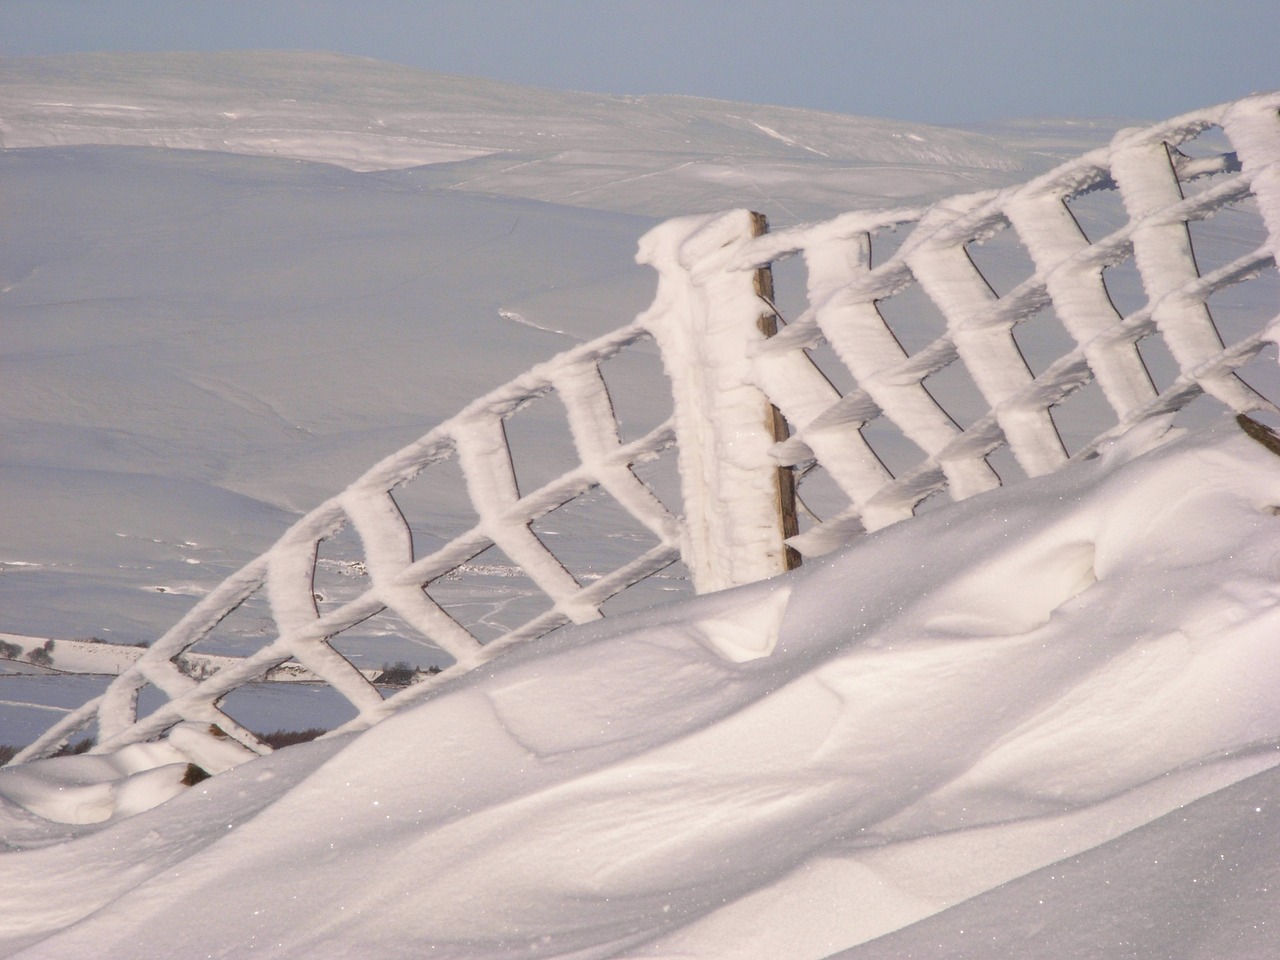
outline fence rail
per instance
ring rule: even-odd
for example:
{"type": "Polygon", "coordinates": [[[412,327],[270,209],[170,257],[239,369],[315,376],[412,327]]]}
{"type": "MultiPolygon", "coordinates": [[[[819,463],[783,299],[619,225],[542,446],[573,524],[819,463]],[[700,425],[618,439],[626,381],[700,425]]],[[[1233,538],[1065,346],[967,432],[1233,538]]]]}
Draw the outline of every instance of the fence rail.
{"type": "Polygon", "coordinates": [[[757,216],[744,211],[669,221],[643,237],[638,258],[659,271],[654,305],[623,328],[557,356],[472,403],[299,520],[272,548],[216,587],[99,696],[69,715],[14,759],[15,764],[51,754],[71,737],[94,728],[97,753],[162,736],[212,773],[270,749],[221,708],[226,694],[294,660],[340,691],[357,715],[339,730],[361,729],[517,643],[596,618],[607,600],[679,560],[699,593],[769,577],[793,564],[789,549],[809,558],[911,515],[931,496],[970,497],[1012,478],[1048,474],[1145,420],[1183,410],[1199,398],[1238,413],[1273,408],[1275,363],[1251,364],[1280,330],[1276,258],[1280,248],[1280,98],[1279,94],[1251,98],[1117,135],[1113,142],[1021,186],[952,198],[926,208],[849,213],[821,223],[762,234],[757,216]],[[439,599],[441,585],[488,551],[499,551],[546,594],[546,609],[487,643],[462,626],[439,599]],[[644,530],[634,557],[593,578],[575,575],[537,528],[544,517],[586,496],[605,496],[644,530]],[[387,698],[334,646],[336,637],[385,610],[453,658],[454,665],[387,698]],[[673,410],[671,418],[625,440],[602,365],[656,345],[667,373],[673,410]],[[577,463],[553,479],[522,490],[507,428],[526,406],[553,397],[560,402],[577,463]],[[469,529],[423,554],[400,504],[416,482],[448,462],[459,469],[476,519],[469,529]],[[178,657],[207,639],[222,620],[247,603],[265,604],[273,638],[249,657],[200,681],[183,674],[178,657]],[[367,587],[341,603],[317,603],[315,578],[326,544],[354,531],[367,587]],[[674,456],[679,464],[680,506],[667,504],[637,473],[645,464],[674,456]],[[800,532],[779,518],[779,503],[799,481],[800,532]],[[161,692],[163,705],[140,717],[139,696],[146,688],[161,692]],[[762,272],[801,264],[804,284],[762,272]]]}

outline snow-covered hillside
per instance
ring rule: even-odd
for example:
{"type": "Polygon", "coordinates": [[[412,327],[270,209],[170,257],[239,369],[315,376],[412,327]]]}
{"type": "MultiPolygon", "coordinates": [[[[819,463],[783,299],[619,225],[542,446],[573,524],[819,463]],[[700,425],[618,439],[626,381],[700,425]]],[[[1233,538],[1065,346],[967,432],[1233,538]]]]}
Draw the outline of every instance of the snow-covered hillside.
{"type": "Polygon", "coordinates": [[[3,805],[7,891],[0,909],[0,942],[22,957],[168,957],[178,953],[296,957],[830,957],[968,956],[1261,957],[1277,945],[1274,775],[1280,731],[1276,517],[1280,495],[1277,455],[1227,421],[1209,433],[1172,439],[1151,429],[1064,473],[993,492],[864,539],[854,548],[784,577],[560,634],[508,656],[360,735],[289,749],[183,790],[181,761],[124,778],[128,761],[75,756],[0,773],[0,795],[32,802],[55,822],[3,805]],[[128,818],[159,791],[176,795],[168,804],[128,818]],[[180,946],[167,918],[182,916],[180,946]]]}
{"type": "MultiPolygon", "coordinates": [[[[874,535],[785,577],[563,631],[485,666],[366,732],[290,748],[189,787],[187,760],[165,743],[0,771],[0,954],[33,958],[217,956],[686,957],[1269,957],[1280,948],[1274,766],[1280,759],[1277,453],[1226,418],[1202,434],[1144,430],[1060,474],[984,494],[874,535]]],[[[629,320],[652,299],[654,279],[634,262],[636,237],[666,215],[747,205],[780,222],[1018,182],[1106,138],[1105,123],[1029,122],[976,133],[686,98],[621,98],[531,90],[326,55],[261,53],[0,59],[0,309],[5,314],[0,632],[148,642],[297,517],[379,458],[533,362],[629,320]]],[[[100,688],[96,679],[49,674],[37,665],[0,679],[0,745],[17,745],[100,688]]],[[[294,684],[242,692],[258,730],[336,725],[343,706],[294,684]]],[[[519,591],[500,569],[468,601],[476,622],[499,624],[519,591]]],[[[373,638],[367,666],[424,655],[393,634],[373,638]]],[[[443,491],[431,514],[441,536],[456,532],[463,509],[443,491]]]]}
{"type": "Polygon", "coordinates": [[[274,53],[87,55],[0,60],[0,147],[108,144],[196,149],[324,162],[362,171],[423,167],[414,181],[431,186],[521,197],[596,209],[668,216],[758,203],[790,216],[807,218],[890,197],[948,194],[991,182],[995,174],[1025,174],[1044,159],[984,136],[960,130],[800,110],[671,96],[626,97],[532,89],[491,81],[443,76],[350,56],[274,53]]]}

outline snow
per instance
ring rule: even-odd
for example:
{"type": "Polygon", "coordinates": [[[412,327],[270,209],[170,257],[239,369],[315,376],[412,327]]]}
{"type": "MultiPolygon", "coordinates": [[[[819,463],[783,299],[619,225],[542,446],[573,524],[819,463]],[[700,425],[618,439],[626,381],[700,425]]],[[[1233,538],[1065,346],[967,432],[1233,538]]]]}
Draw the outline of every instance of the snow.
{"type": "Polygon", "coordinates": [[[206,150],[334,163],[358,172],[414,168],[432,186],[665,217],[741,206],[743,196],[804,219],[847,208],[851,198],[954,193],[975,182],[1011,182],[1045,162],[982,135],[958,130],[797,109],[740,104],[678,96],[627,97],[533,89],[497,82],[437,75],[354,57],[308,53],[246,52],[211,54],[137,54],[123,70],[118,55],[87,54],[41,58],[6,58],[0,68],[0,147],[37,147],[108,144],[206,150]]]}
{"type": "MultiPolygon", "coordinates": [[[[106,871],[118,853],[93,853],[113,827],[44,845],[4,854],[21,894],[0,913],[24,957],[171,955],[164,918],[182,913],[184,943],[221,956],[261,948],[276,956],[419,955],[431,948],[440,956],[825,956],[870,940],[855,956],[909,956],[881,935],[958,903],[993,926],[991,898],[1025,899],[1043,869],[1064,860],[1068,877],[1103,870],[1116,889],[1106,903],[1117,926],[1140,938],[1145,862],[1125,857],[1126,845],[1171,852],[1190,885],[1205,859],[1179,854],[1185,834],[1207,830],[1196,800],[1237,783],[1242,791],[1279,762],[1275,591],[1277,456],[1226,420],[1203,434],[1143,436],[1053,476],[991,492],[865,538],[846,551],[773,580],[557,634],[538,650],[518,650],[350,740],[316,746],[304,762],[290,749],[204,782],[166,804],[121,822],[131,836],[184,837],[126,849],[130,889],[70,884],[49,866],[80,844],[84,874],[106,871]],[[306,761],[307,777],[280,795],[275,770],[296,779],[306,761]],[[969,545],[969,552],[930,549],[940,538],[969,545]],[[220,811],[216,835],[204,808],[220,811]]],[[[1274,898],[1264,896],[1267,863],[1255,857],[1229,913],[1212,914],[1218,887],[1179,895],[1205,918],[1200,942],[1223,943],[1245,924],[1274,922],[1274,898]]],[[[1056,956],[1054,943],[1015,937],[1021,956],[1056,956]]],[[[1254,821],[1274,816],[1270,803],[1250,812],[1254,821]]],[[[1140,942],[1129,956],[1160,956],[1140,942]]]]}
{"type": "MultiPolygon", "coordinates": [[[[251,760],[202,722],[186,721],[171,742],[0,769],[0,955],[30,957],[306,956],[605,957],[1258,957],[1276,952],[1277,589],[1280,480],[1274,453],[1227,418],[1190,433],[1157,420],[1055,474],[979,494],[883,530],[771,580],[568,628],[475,668],[369,728],[251,760]],[[186,787],[189,756],[218,776],[186,787]]],[[[609,98],[489,85],[330,56],[258,54],[0,60],[5,206],[3,299],[6,316],[4,629],[23,637],[153,639],[233,570],[232,594],[266,575],[249,560],[371,462],[534,362],[625,323],[652,300],[652,276],[632,262],[635,241],[661,217],[756,203],[796,218],[903,203],[907,212],[958,190],[1006,187],[1099,140],[1095,124],[1021,125],[1007,138],[684,98],[609,98]]],[[[0,742],[21,742],[101,690],[101,679],[43,674],[0,676],[0,742]]],[[[253,730],[344,724],[353,709],[328,689],[296,683],[243,686],[226,710],[253,730]]],[[[575,445],[601,471],[618,439],[581,413],[559,440],[537,420],[523,439],[558,477],[557,442],[575,445]]],[[[524,599],[508,555],[469,562],[491,582],[464,597],[481,620],[506,625],[524,599]]],[[[455,483],[430,489],[435,543],[477,523],[455,483]]],[[[326,557],[316,592],[346,603],[368,575],[342,554],[326,557]]],[[[215,639],[214,653],[270,655],[254,633],[255,609],[215,639]]],[[[394,620],[357,639],[368,666],[403,656],[394,620]]],[[[808,297],[817,304],[848,265],[822,262],[814,247],[808,297]]],[[[561,367],[537,373],[582,398],[600,386],[561,367]]],[[[1264,217],[1275,218],[1274,169],[1251,172],[1264,217]]],[[[373,568],[405,559],[397,531],[374,541],[373,568]]],[[[666,411],[622,415],[628,441],[658,426],[666,411]]],[[[609,569],[617,543],[590,539],[589,571],[609,569]]],[[[307,630],[316,599],[274,603],[307,630]]],[[[1255,142],[1274,135],[1253,115],[1232,121],[1255,142]]],[[[156,673],[150,681],[180,694],[184,678],[156,673]]],[[[377,501],[345,498],[344,509],[377,511],[377,501]]],[[[557,516],[565,540],[583,532],[557,516]]]]}
{"type": "Polygon", "coordinates": [[[768,420],[769,398],[755,385],[750,352],[764,337],[757,324],[763,310],[749,271],[728,270],[753,232],[748,211],[670,220],[647,233],[640,241],[637,260],[656,269],[660,281],[653,305],[637,320],[656,337],[671,382],[681,478],[695,478],[682,483],[684,515],[681,550],[695,588],[702,593],[764,578],[785,570],[783,535],[777,516],[778,493],[771,451],[774,439],[768,420]]]}
{"type": "Polygon", "coordinates": [[[92,824],[129,816],[152,807],[180,793],[189,761],[175,746],[165,742],[136,744],[108,755],[58,757],[36,767],[14,767],[6,774],[0,794],[7,801],[38,816],[55,822],[73,824],[92,824]]]}

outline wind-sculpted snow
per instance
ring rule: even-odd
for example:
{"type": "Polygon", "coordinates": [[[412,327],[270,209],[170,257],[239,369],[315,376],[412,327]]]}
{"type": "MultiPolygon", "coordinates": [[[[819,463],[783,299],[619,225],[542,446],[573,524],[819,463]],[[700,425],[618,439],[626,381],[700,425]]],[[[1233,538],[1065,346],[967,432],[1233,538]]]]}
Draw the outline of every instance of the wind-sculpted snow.
{"type": "MultiPolygon", "coordinates": [[[[59,844],[12,811],[17,850],[4,854],[7,885],[0,923],[11,956],[172,957],[179,915],[183,950],[229,956],[255,951],[278,957],[754,957],[907,956],[882,936],[989,890],[962,915],[1007,938],[1019,957],[1056,958],[1058,946],[1024,927],[1068,924],[1072,907],[1058,898],[990,928],[999,906],[1051,885],[1034,871],[1060,861],[1078,891],[1083,869],[1109,882],[1103,913],[1090,919],[1096,957],[1113,930],[1133,944],[1123,957],[1208,956],[1175,948],[1217,942],[1221,958],[1265,955],[1275,944],[1276,903],[1265,862],[1224,834],[1216,853],[1232,865],[1230,910],[1214,911],[1222,886],[1195,883],[1203,859],[1174,855],[1157,880],[1174,905],[1152,904],[1139,882],[1152,865],[1121,854],[1132,847],[1160,860],[1249,797],[1249,821],[1274,834],[1275,809],[1244,779],[1275,768],[1280,733],[1277,570],[1280,459],[1226,419],[1209,431],[1178,436],[1154,425],[1101,448],[1102,457],[893,526],[786,576],[566,632],[511,654],[357,736],[283,751],[200,784],[160,807],[59,844]],[[1188,910],[1201,919],[1194,938],[1162,954],[1164,923],[1183,924],[1188,910]],[[1238,782],[1214,807],[1179,807],[1238,782]],[[1236,941],[1264,952],[1231,952],[1236,941]]],[[[0,785],[39,776],[40,764],[0,773],[0,785]]],[[[57,760],[68,782],[86,757],[57,760]]]]}
{"type": "Polygon", "coordinates": [[[212,773],[269,750],[219,704],[228,693],[293,660],[334,687],[357,713],[341,730],[362,729],[520,642],[597,618],[608,599],[681,559],[701,593],[781,573],[788,545],[812,559],[844,544],[852,535],[904,519],[936,492],[962,500],[1001,483],[989,457],[1007,447],[1024,476],[1040,476],[1093,453],[1112,437],[1180,410],[1201,393],[1236,413],[1276,409],[1235,374],[1275,337],[1274,274],[1280,210],[1277,96],[1242,101],[1118,136],[1114,143],[1018,188],[951,199],[924,210],[850,214],[819,224],[759,237],[745,212],[672,220],[645,235],[639,256],[661,275],[655,303],[630,325],[565,352],[476,401],[297,522],[271,549],[217,587],[95,699],[74,711],[18,756],[18,762],[48,754],[94,723],[100,754],[173,731],[183,753],[212,773]],[[548,599],[540,611],[487,643],[455,620],[438,597],[445,579],[485,552],[496,552],[517,566],[548,599]],[[385,610],[452,658],[454,666],[386,700],[334,642],[336,636],[385,610]],[[575,576],[539,523],[594,491],[612,512],[643,531],[628,561],[589,580],[575,576]],[[652,337],[661,350],[674,402],[673,417],[625,441],[602,367],[652,337]],[[455,461],[477,518],[471,529],[422,555],[415,554],[414,527],[400,505],[405,491],[455,461]],[[521,410],[553,394],[562,406],[576,461],[558,477],[523,487],[508,433],[521,410]],[[269,641],[245,660],[197,683],[176,661],[251,600],[268,624],[269,641]],[[756,321],[775,304],[760,291],[758,270],[797,251],[805,254],[809,308],[771,340],[756,321]],[[1187,224],[1239,209],[1256,209],[1262,230],[1244,237],[1246,251],[1201,274],[1187,224]],[[355,560],[369,577],[365,589],[340,603],[321,606],[315,585],[319,557],[345,528],[359,536],[355,560]],[[1009,227],[1028,251],[1029,275],[1000,297],[975,262],[977,250],[1009,227]],[[920,290],[944,321],[941,335],[909,353],[886,317],[889,301],[920,290]],[[1073,342],[1034,376],[1014,329],[1048,312],[1073,342]],[[1091,243],[1069,203],[1110,188],[1122,202],[1127,220],[1091,243]],[[1225,347],[1208,307],[1209,298],[1249,282],[1263,311],[1236,325],[1225,347]],[[1058,428],[1055,412],[1095,379],[1110,410],[1091,417],[1083,443],[1058,428]],[[930,379],[948,369],[969,379],[985,409],[969,422],[931,393],[930,379]],[[778,515],[778,466],[797,468],[809,527],[789,539],[778,515]],[[676,446],[684,515],[671,508],[636,473],[676,446]],[[1117,309],[1103,273],[1133,259],[1146,301],[1128,314],[1117,309]],[[926,454],[894,475],[882,460],[889,447],[868,434],[878,421],[926,454]],[[820,519],[805,500],[807,475],[816,470],[832,480],[844,503],[820,519]],[[1143,339],[1163,343],[1176,372],[1159,386],[1140,349],[1143,339]],[[914,225],[894,255],[874,264],[871,255],[884,230],[914,225]],[[1234,151],[1187,154],[1208,128],[1221,128],[1234,151]],[[796,434],[779,442],[764,416],[771,403],[789,419],[796,434]],[[167,702],[141,717],[137,700],[144,689],[160,691],[167,702]],[[829,344],[839,366],[823,369],[810,352],[829,344]],[[843,394],[831,382],[853,380],[843,394]]]}

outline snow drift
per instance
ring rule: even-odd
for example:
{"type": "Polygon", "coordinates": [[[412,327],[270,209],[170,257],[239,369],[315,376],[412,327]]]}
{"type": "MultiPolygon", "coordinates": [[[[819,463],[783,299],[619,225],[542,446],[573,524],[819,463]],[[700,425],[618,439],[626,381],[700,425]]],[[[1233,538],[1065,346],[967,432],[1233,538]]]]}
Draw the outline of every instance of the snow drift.
{"type": "MultiPolygon", "coordinates": [[[[1217,851],[1240,864],[1231,911],[1207,910],[1220,887],[1195,888],[1197,859],[1182,857],[1182,894],[1167,906],[1147,900],[1123,844],[1172,850],[1207,823],[1197,807],[1124,842],[1115,838],[1280,762],[1280,658],[1277,654],[1280,484],[1277,453],[1226,421],[1204,434],[1171,437],[1150,429],[1063,473],[983,495],[866,538],[854,547],[787,576],[561,634],[497,662],[351,740],[294,748],[197,785],[166,805],[93,832],[42,827],[7,804],[12,851],[4,857],[13,885],[0,914],[15,956],[169,957],[175,948],[166,918],[182,915],[182,939],[195,954],[297,956],[823,957],[865,942],[847,957],[910,955],[879,936],[990,890],[1068,857],[1072,880],[1109,870],[1111,918],[1132,940],[1131,956],[1156,956],[1142,929],[1191,904],[1206,911],[1202,942],[1223,943],[1277,919],[1271,863],[1232,845],[1217,851]]],[[[1023,957],[1056,957],[1057,944],[1001,930],[1023,957]]],[[[0,774],[0,785],[38,774],[18,767],[0,774]]],[[[1260,805],[1250,821],[1276,823],[1271,804],[1260,805]]],[[[1009,887],[1010,898],[1025,898],[1027,880],[1009,887]]]]}

